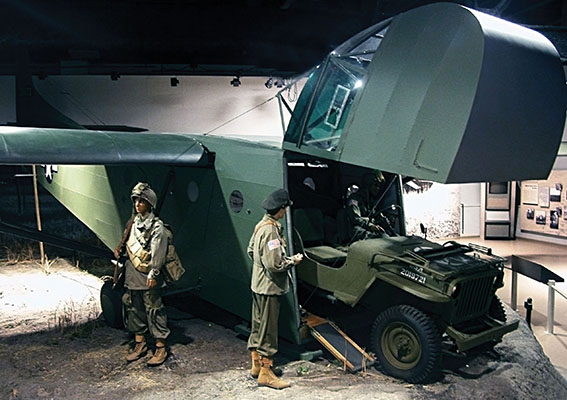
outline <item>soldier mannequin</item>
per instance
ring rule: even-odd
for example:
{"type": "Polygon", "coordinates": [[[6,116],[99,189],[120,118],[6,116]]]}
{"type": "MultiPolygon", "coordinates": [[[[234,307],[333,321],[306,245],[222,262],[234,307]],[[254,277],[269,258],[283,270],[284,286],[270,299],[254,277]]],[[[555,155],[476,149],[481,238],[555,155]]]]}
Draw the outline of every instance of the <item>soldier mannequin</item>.
{"type": "Polygon", "coordinates": [[[251,353],[252,363],[250,374],[257,379],[260,386],[266,386],[277,389],[288,388],[290,384],[276,376],[277,374],[273,368],[273,358],[278,350],[278,321],[281,296],[289,291],[289,283],[288,270],[302,261],[303,255],[298,253],[291,257],[286,256],[286,242],[283,236],[283,230],[281,224],[277,221],[284,217],[287,207],[291,205],[288,192],[284,189],[279,189],[271,193],[263,202],[262,206],[267,212],[262,219],[256,226],[249,243],[248,254],[253,261],[251,287],[253,299],[250,337],[248,341],[248,349],[251,353]]]}
{"type": "Polygon", "coordinates": [[[365,174],[362,178],[361,188],[349,196],[347,200],[347,216],[350,229],[351,241],[361,240],[380,237],[384,234],[384,229],[369,218],[372,210],[379,197],[384,178],[380,171],[373,171],[375,172],[365,174]]]}
{"type": "Polygon", "coordinates": [[[123,247],[115,249],[115,256],[119,257],[126,250],[128,258],[125,264],[125,283],[126,291],[123,298],[127,314],[127,327],[130,332],[134,333],[136,342],[133,351],[125,357],[128,362],[137,360],[147,354],[145,335],[148,331],[154,338],[156,343],[156,349],[152,358],[146,363],[150,366],[156,366],[162,364],[167,357],[166,340],[170,332],[167,326],[167,319],[161,296],[161,288],[163,281],[161,270],[165,262],[168,244],[168,238],[162,221],[154,215],[153,211],[157,202],[157,196],[147,183],[138,183],[132,190],[131,197],[136,213],[126,227],[125,235],[128,239],[123,247]]]}

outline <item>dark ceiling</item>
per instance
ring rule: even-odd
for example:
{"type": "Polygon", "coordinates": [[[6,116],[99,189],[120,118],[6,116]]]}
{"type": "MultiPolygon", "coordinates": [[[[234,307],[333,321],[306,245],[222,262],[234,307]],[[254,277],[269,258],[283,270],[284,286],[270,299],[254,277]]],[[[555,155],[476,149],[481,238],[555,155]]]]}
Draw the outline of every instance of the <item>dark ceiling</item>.
{"type": "MultiPolygon", "coordinates": [[[[0,0],[2,7],[0,15],[0,75],[15,74],[18,56],[26,49],[35,75],[82,74],[239,75],[290,76],[303,72],[320,61],[328,52],[352,35],[374,23],[420,5],[436,2],[425,0],[189,0],[45,0],[0,0]]],[[[456,2],[518,23],[535,26],[554,41],[564,58],[563,44],[567,17],[567,0],[469,0],[456,2]]]]}

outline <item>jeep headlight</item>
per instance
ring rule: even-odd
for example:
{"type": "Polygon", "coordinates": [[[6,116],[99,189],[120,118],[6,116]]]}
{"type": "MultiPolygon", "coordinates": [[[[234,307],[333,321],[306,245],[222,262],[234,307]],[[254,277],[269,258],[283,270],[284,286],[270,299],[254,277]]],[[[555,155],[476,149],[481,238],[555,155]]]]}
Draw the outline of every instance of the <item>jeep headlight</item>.
{"type": "Polygon", "coordinates": [[[459,290],[460,285],[459,284],[455,284],[451,289],[450,295],[452,296],[450,297],[456,298],[458,296],[459,290]]]}

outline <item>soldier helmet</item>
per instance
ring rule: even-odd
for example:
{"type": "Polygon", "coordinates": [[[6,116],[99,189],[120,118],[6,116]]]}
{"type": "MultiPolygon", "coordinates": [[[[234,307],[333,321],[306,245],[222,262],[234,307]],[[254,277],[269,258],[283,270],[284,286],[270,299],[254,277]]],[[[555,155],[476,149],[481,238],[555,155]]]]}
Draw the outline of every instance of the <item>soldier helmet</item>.
{"type": "Polygon", "coordinates": [[[368,187],[375,183],[382,184],[385,180],[385,179],[381,171],[377,170],[374,170],[374,171],[367,173],[364,174],[362,178],[362,184],[364,187],[368,187]]]}
{"type": "Polygon", "coordinates": [[[288,206],[290,206],[294,203],[290,200],[288,191],[284,189],[277,189],[268,195],[262,203],[262,207],[267,210],[274,210],[288,206]]]}
{"type": "Polygon", "coordinates": [[[138,182],[133,188],[131,194],[131,198],[134,203],[135,198],[141,198],[145,200],[149,203],[152,208],[155,208],[157,203],[157,196],[156,194],[147,183],[138,182]]]}

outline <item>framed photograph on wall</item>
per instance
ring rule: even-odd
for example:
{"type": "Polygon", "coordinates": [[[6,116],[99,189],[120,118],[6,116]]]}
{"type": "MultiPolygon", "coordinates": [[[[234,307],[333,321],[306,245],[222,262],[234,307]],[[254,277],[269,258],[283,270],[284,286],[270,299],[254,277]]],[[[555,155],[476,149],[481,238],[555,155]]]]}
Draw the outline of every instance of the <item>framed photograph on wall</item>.
{"type": "Polygon", "coordinates": [[[535,218],[536,224],[541,225],[545,225],[546,223],[546,211],[542,210],[538,210],[536,211],[535,212],[535,218]]]}
{"type": "Polygon", "coordinates": [[[559,229],[559,216],[556,211],[557,210],[551,210],[550,213],[550,225],[549,225],[551,229],[559,229]]]}
{"type": "Polygon", "coordinates": [[[555,186],[550,187],[550,201],[553,202],[561,202],[562,184],[560,183],[556,183],[555,186]]]}
{"type": "Polygon", "coordinates": [[[526,212],[526,218],[530,220],[533,220],[534,218],[534,214],[535,210],[532,208],[528,208],[526,212]]]}

